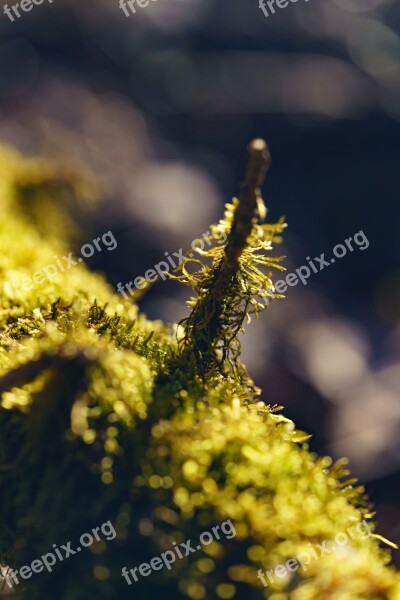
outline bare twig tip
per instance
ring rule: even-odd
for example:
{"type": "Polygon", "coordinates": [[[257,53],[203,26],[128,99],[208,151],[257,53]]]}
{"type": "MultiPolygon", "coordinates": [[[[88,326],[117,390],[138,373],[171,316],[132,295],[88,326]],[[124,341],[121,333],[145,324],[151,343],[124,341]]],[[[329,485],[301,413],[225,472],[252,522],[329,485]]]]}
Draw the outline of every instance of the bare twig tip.
{"type": "Polygon", "coordinates": [[[268,149],[267,142],[261,138],[256,138],[255,140],[251,141],[248,147],[249,152],[260,152],[265,153],[263,152],[268,152],[268,149]]]}

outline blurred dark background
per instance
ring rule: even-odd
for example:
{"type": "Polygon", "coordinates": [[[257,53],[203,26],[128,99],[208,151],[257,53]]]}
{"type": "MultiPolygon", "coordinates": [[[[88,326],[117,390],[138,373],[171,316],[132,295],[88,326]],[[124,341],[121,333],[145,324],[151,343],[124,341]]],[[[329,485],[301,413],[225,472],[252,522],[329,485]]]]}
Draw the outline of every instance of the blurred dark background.
{"type": "MultiPolygon", "coordinates": [[[[284,406],[284,413],[313,435],[309,445],[317,452],[349,457],[351,469],[365,485],[377,508],[378,532],[400,543],[400,268],[399,264],[400,114],[400,2],[393,0],[301,0],[265,19],[257,0],[158,0],[127,18],[115,0],[47,0],[13,22],[0,10],[0,141],[29,154],[39,154],[90,167],[100,178],[105,198],[87,230],[87,241],[111,228],[119,243],[115,252],[97,253],[88,262],[92,268],[104,271],[112,284],[130,281],[163,259],[164,253],[186,248],[222,215],[224,203],[236,193],[245,168],[247,143],[255,136],[267,138],[274,159],[264,192],[271,221],[285,213],[289,224],[283,250],[289,271],[307,263],[306,257],[332,256],[332,248],[362,230],[370,243],[366,250],[357,249],[310,278],[307,286],[289,287],[286,300],[274,301],[257,323],[250,325],[243,341],[244,359],[266,402],[284,406]]],[[[173,323],[186,314],[186,291],[171,282],[159,282],[139,304],[150,317],[173,323]]],[[[400,564],[398,551],[393,558],[400,564]]]]}

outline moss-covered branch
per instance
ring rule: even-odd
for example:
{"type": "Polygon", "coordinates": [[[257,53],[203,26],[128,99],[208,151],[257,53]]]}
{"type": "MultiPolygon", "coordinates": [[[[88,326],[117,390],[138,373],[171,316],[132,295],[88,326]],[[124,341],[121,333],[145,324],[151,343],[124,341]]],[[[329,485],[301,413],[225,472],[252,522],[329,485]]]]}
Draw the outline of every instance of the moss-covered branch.
{"type": "Polygon", "coordinates": [[[214,240],[218,245],[209,251],[198,251],[199,256],[210,257],[214,260],[211,268],[201,263],[201,268],[194,274],[190,275],[187,267],[192,261],[189,256],[180,268],[184,275],[177,278],[194,288],[198,294],[198,298],[191,303],[193,309],[189,317],[182,322],[185,328],[185,334],[182,344],[181,363],[192,364],[195,372],[203,376],[215,367],[224,372],[227,361],[234,370],[238,367],[236,360],[240,349],[238,335],[242,330],[243,320],[253,312],[257,312],[266,306],[256,299],[257,295],[264,300],[274,296],[272,280],[258,268],[259,264],[282,269],[278,264],[281,258],[266,257],[264,253],[272,248],[272,241],[278,241],[276,236],[286,227],[282,219],[276,225],[263,226],[260,223],[267,213],[261,195],[261,187],[271,161],[268,146],[263,139],[255,139],[248,145],[249,159],[244,182],[241,187],[239,198],[234,200],[233,205],[227,205],[227,212],[223,221],[213,229],[214,240]],[[228,237],[225,247],[218,246],[219,234],[227,231],[228,237]]]}
{"type": "MultiPolygon", "coordinates": [[[[27,290],[20,284],[66,249],[62,238],[47,238],[14,207],[18,180],[14,173],[26,167],[22,158],[0,149],[0,378],[0,564],[20,570],[70,539],[75,549],[82,534],[109,520],[116,526],[117,538],[96,543],[76,557],[56,563],[52,572],[35,572],[20,582],[12,597],[24,600],[155,600],[242,600],[400,600],[400,578],[380,544],[381,537],[358,537],[264,587],[258,575],[319,546],[333,547],[337,533],[348,531],[365,518],[374,532],[371,510],[341,461],[336,464],[309,451],[304,433],[296,431],[292,422],[260,402],[249,406],[240,371],[237,335],[244,317],[261,310],[274,294],[272,279],[261,268],[280,268],[279,259],[269,254],[285,225],[283,219],[273,225],[260,223],[264,208],[259,192],[267,162],[260,143],[250,146],[250,163],[240,201],[228,205],[224,219],[212,228],[213,245],[193,258],[188,256],[176,278],[195,289],[191,315],[184,322],[181,348],[162,323],[148,321],[133,305],[113,292],[100,275],[91,274],[83,264],[59,274],[59,278],[27,290]],[[238,533],[233,539],[222,538],[164,570],[155,570],[129,588],[121,573],[121,567],[135,568],[186,540],[198,540],[200,535],[230,518],[238,533]],[[171,355],[179,359],[182,378],[177,371],[171,376],[171,355]],[[162,387],[156,384],[169,368],[169,379],[162,387]]],[[[29,197],[35,202],[47,193],[41,188],[29,197]]]]}

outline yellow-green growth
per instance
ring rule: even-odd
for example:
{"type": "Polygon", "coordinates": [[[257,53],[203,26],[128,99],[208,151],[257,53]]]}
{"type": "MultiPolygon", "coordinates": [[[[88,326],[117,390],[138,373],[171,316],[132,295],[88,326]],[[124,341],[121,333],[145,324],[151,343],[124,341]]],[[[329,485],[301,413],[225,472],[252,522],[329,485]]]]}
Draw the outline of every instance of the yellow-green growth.
{"type": "Polygon", "coordinates": [[[188,254],[179,268],[181,275],[174,277],[194,289],[198,295],[188,303],[192,310],[189,316],[182,321],[185,333],[181,342],[182,353],[181,360],[183,364],[192,363],[195,373],[200,373],[205,377],[216,365],[223,374],[227,366],[237,371],[237,359],[240,353],[239,334],[244,332],[243,323],[245,319],[249,322],[251,313],[257,315],[272,298],[281,297],[275,294],[270,272],[265,275],[260,266],[284,270],[280,263],[284,257],[274,257],[269,254],[286,225],[283,218],[275,224],[263,224],[267,211],[261,195],[261,187],[270,162],[270,153],[264,140],[254,140],[249,146],[250,158],[245,179],[239,198],[234,198],[232,204],[227,204],[225,218],[217,225],[212,226],[209,242],[212,246],[209,250],[196,249],[198,257],[194,258],[192,253],[188,254]],[[212,259],[210,266],[203,259],[212,259]],[[190,272],[194,264],[195,270],[190,272]]]}
{"type": "MultiPolygon", "coordinates": [[[[34,273],[71,249],[61,231],[55,235],[59,183],[63,190],[66,181],[54,172],[51,201],[55,211],[49,228],[46,222],[49,196],[40,173],[51,174],[51,166],[36,162],[37,178],[32,177],[32,163],[5,149],[0,151],[0,478],[0,563],[18,569],[70,540],[76,548],[80,535],[111,519],[117,530],[116,540],[94,544],[93,548],[56,565],[52,573],[36,574],[17,588],[15,596],[30,600],[168,599],[325,600],[400,600],[400,575],[389,565],[390,556],[375,537],[353,539],[348,545],[265,588],[257,577],[257,569],[268,570],[308,549],[309,544],[321,544],[372,515],[361,490],[348,476],[342,464],[313,455],[306,446],[307,437],[275,409],[258,402],[252,384],[237,358],[237,334],[246,315],[263,307],[256,297],[269,298],[274,294],[272,280],[257,267],[280,264],[268,254],[285,224],[261,225],[263,209],[256,178],[249,189],[256,201],[250,219],[238,217],[244,192],[228,208],[226,218],[212,230],[216,242],[221,229],[228,235],[227,245],[217,244],[207,251],[212,265],[199,264],[198,275],[189,273],[189,257],[178,276],[199,294],[192,302],[193,311],[179,329],[181,344],[163,323],[148,321],[135,306],[117,296],[99,274],[90,273],[83,264],[59,274],[55,280],[28,285],[34,273]],[[210,544],[167,570],[157,571],[129,587],[121,576],[122,566],[133,568],[171,547],[173,541],[197,540],[200,534],[227,519],[234,521],[237,537],[210,544]],[[30,172],[29,195],[22,201],[33,203],[21,211],[21,177],[30,172]],[[203,306],[213,306],[217,290],[222,304],[214,307],[218,320],[214,325],[203,306]],[[221,281],[224,260],[235,264],[231,277],[221,281]],[[44,193],[46,210],[39,212],[44,193]],[[235,222],[246,229],[235,233],[235,222]]],[[[260,177],[266,165],[264,149],[261,159],[257,172],[260,177]]],[[[69,184],[69,194],[81,195],[75,184],[69,184]]]]}

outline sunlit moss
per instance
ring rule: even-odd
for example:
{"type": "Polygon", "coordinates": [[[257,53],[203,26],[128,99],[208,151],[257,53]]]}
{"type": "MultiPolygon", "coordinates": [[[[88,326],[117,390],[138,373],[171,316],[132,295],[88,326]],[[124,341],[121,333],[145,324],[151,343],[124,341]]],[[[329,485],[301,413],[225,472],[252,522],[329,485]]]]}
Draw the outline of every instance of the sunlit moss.
{"type": "MultiPolygon", "coordinates": [[[[258,569],[268,570],[365,519],[373,517],[362,490],[349,478],[345,462],[313,455],[307,447],[307,436],[274,408],[261,403],[256,389],[238,360],[236,341],[221,363],[226,336],[249,311],[259,311],[259,295],[266,300],[274,294],[272,279],[248,265],[275,267],[281,264],[268,253],[284,227],[283,219],[274,226],[255,223],[240,262],[240,282],[251,303],[245,308],[241,300],[210,342],[214,353],[206,369],[196,377],[187,349],[162,323],[148,321],[135,306],[117,296],[99,274],[90,273],[83,264],[61,273],[52,281],[44,280],[28,289],[26,282],[57,257],[70,252],[66,236],[50,234],[64,210],[51,216],[50,231],[45,224],[50,190],[43,183],[51,181],[53,194],[60,176],[41,161],[26,162],[13,151],[0,150],[0,384],[2,393],[0,403],[0,562],[18,568],[50,551],[53,543],[64,543],[110,519],[117,529],[117,539],[97,546],[97,550],[59,564],[53,574],[35,575],[17,590],[25,600],[97,600],[103,598],[240,600],[400,600],[400,577],[388,564],[390,557],[378,538],[357,536],[345,546],[265,588],[257,577],[258,569]],[[156,571],[130,589],[120,575],[121,565],[136,566],[170,548],[173,542],[198,541],[201,533],[231,518],[237,534],[229,540],[224,536],[174,564],[171,570],[156,571]],[[22,201],[33,205],[24,213],[21,209],[21,190],[26,192],[22,201]]],[[[228,206],[226,218],[212,229],[213,234],[229,233],[237,201],[228,206]]],[[[200,281],[212,280],[214,266],[200,266],[200,281]]],[[[222,256],[223,244],[218,244],[201,261],[222,256]]],[[[193,276],[184,271],[178,277],[193,285],[193,276]]],[[[227,295],[235,302],[236,281],[227,295]]],[[[203,294],[194,284],[199,295],[191,303],[194,308],[203,294]]],[[[80,195],[89,193],[81,181],[80,195]]],[[[264,206],[259,200],[258,209],[261,218],[264,206]]]]}

